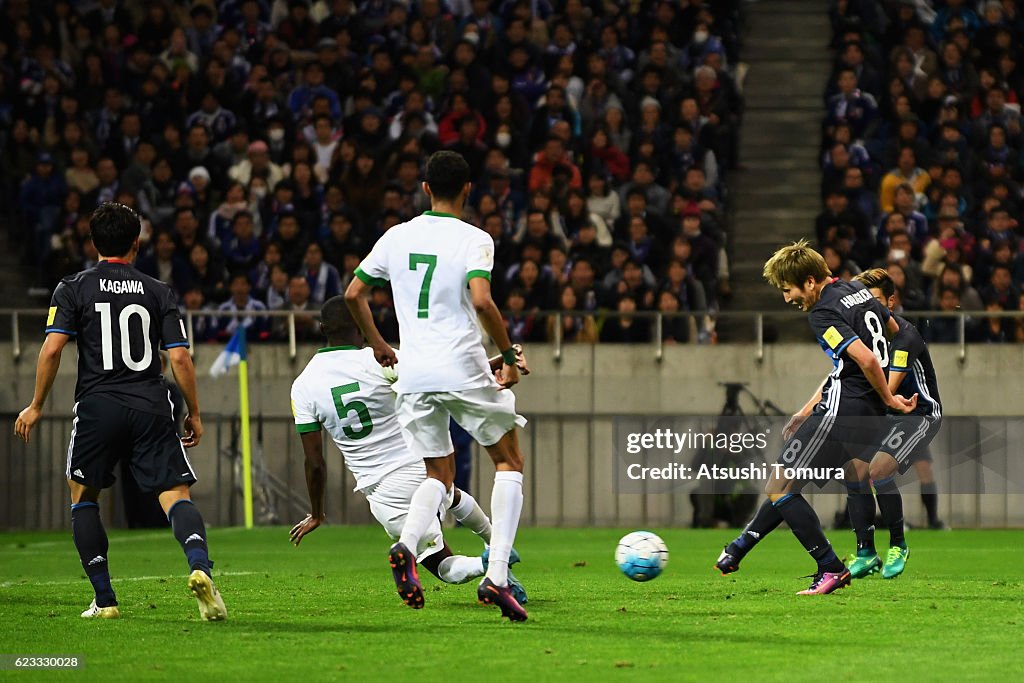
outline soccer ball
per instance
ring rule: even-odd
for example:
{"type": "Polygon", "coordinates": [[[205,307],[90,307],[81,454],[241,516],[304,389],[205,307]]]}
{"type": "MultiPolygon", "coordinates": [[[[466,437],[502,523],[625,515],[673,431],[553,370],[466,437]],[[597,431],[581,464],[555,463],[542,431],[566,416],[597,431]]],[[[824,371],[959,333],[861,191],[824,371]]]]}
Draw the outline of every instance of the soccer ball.
{"type": "Polygon", "coordinates": [[[640,582],[648,581],[660,575],[667,563],[669,555],[667,546],[660,537],[650,531],[636,531],[628,534],[620,540],[616,549],[615,558],[617,566],[630,579],[640,582]]]}

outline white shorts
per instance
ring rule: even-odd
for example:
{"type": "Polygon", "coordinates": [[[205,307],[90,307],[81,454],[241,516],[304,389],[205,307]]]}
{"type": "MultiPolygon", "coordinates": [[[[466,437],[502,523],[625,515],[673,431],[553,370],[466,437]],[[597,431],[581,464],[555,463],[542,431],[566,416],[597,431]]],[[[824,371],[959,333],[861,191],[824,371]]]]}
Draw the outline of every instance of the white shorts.
{"type": "Polygon", "coordinates": [[[405,441],[413,453],[422,458],[446,457],[454,451],[449,430],[449,417],[453,419],[480,444],[486,447],[495,444],[507,433],[516,427],[524,427],[527,423],[526,419],[516,413],[515,396],[510,390],[498,390],[497,386],[461,390],[452,392],[433,392],[398,394],[396,402],[396,411],[405,441]]]}
{"type": "MultiPolygon", "coordinates": [[[[411,498],[419,486],[426,478],[426,471],[423,462],[419,461],[404,466],[388,474],[379,482],[362,491],[368,500],[371,512],[392,539],[398,541],[408,513],[411,498]]],[[[440,520],[446,513],[451,501],[446,500],[422,537],[419,546],[415,551],[416,557],[419,562],[444,548],[444,541],[440,520]]]]}

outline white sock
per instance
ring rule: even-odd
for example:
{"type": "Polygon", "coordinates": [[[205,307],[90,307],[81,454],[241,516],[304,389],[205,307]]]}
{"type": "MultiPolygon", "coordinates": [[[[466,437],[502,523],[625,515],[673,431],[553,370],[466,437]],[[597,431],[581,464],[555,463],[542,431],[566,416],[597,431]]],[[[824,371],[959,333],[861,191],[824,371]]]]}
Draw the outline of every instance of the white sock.
{"type": "Polygon", "coordinates": [[[438,574],[442,581],[452,584],[460,584],[483,575],[484,571],[481,557],[470,557],[459,555],[455,555],[446,558],[439,563],[438,574]]]}
{"type": "Polygon", "coordinates": [[[449,509],[457,521],[477,535],[487,544],[491,542],[492,528],[490,520],[473,497],[465,491],[460,490],[460,502],[449,509]]]}
{"type": "Polygon", "coordinates": [[[487,576],[495,585],[502,586],[507,585],[508,561],[515,538],[523,503],[523,473],[511,471],[498,471],[495,475],[491,501],[491,508],[493,528],[487,576]]]}
{"type": "Polygon", "coordinates": [[[413,553],[417,552],[420,541],[432,521],[436,521],[439,508],[445,499],[446,489],[441,481],[429,477],[421,483],[412,497],[405,523],[403,527],[399,542],[405,544],[413,553]]]}

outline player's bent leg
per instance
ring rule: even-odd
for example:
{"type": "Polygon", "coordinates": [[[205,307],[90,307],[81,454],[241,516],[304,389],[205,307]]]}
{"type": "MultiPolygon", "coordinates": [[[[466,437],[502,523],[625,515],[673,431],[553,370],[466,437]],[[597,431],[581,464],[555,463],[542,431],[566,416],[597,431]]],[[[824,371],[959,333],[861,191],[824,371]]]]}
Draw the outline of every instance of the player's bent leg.
{"type": "Polygon", "coordinates": [[[84,618],[118,618],[120,614],[115,594],[110,580],[107,556],[109,544],[100,516],[98,501],[100,490],[68,479],[71,495],[71,507],[73,539],[80,556],[82,566],[94,589],[95,596],[90,605],[81,615],[84,618]]]}
{"type": "Polygon", "coordinates": [[[856,558],[849,568],[853,578],[863,578],[880,570],[883,563],[875,550],[874,537],[875,502],[869,479],[869,464],[862,460],[854,459],[845,463],[846,479],[844,483],[848,492],[848,510],[850,522],[856,536],[857,545],[856,558]]]}
{"type": "Polygon", "coordinates": [[[507,586],[508,567],[521,513],[523,501],[523,457],[519,448],[517,432],[513,429],[501,437],[497,442],[486,446],[488,452],[496,466],[496,470],[491,502],[492,522],[493,526],[487,575],[496,586],[507,586]]]}
{"type": "Polygon", "coordinates": [[[766,493],[794,534],[817,564],[817,569],[809,588],[798,593],[804,595],[827,594],[850,584],[850,573],[839,559],[825,536],[818,518],[813,509],[800,493],[801,483],[774,476],[766,483],[766,493]]]}
{"type": "Polygon", "coordinates": [[[895,476],[899,473],[900,465],[893,456],[885,452],[878,452],[872,460],[870,467],[870,474],[877,497],[879,508],[890,535],[890,545],[882,565],[881,572],[883,578],[888,579],[895,578],[904,572],[909,554],[905,538],[902,496],[896,483],[895,476]]]}
{"type": "Polygon", "coordinates": [[[932,462],[926,450],[923,457],[915,461],[914,466],[920,482],[920,495],[927,514],[929,529],[944,530],[946,526],[938,516],[937,509],[938,504],[937,485],[935,481],[932,462]]]}
{"type": "Polygon", "coordinates": [[[475,498],[466,492],[456,488],[454,492],[454,501],[450,510],[457,521],[482,539],[485,545],[489,545],[492,533],[492,522],[479,505],[475,498]]]}
{"type": "Polygon", "coordinates": [[[442,581],[451,584],[461,584],[484,575],[485,571],[481,557],[470,557],[454,554],[446,543],[442,549],[423,558],[420,564],[442,581]]]}
{"type": "Polygon", "coordinates": [[[159,501],[167,516],[175,536],[182,548],[188,562],[191,572],[188,578],[188,587],[196,599],[201,617],[207,621],[219,621],[227,619],[227,610],[222,597],[211,577],[213,563],[209,557],[205,526],[201,514],[191,499],[188,486],[181,484],[159,493],[159,501]]]}
{"type": "MultiPolygon", "coordinates": [[[[492,528],[490,520],[472,496],[464,491],[456,488],[454,492],[454,502],[450,509],[456,519],[479,536],[487,544],[480,558],[482,562],[484,573],[488,569],[490,554],[490,543],[492,528]]],[[[509,569],[508,576],[508,582],[514,596],[520,604],[526,604],[528,598],[525,588],[509,569]]],[[[510,551],[509,566],[522,561],[514,546],[510,551]]]]}
{"type": "Polygon", "coordinates": [[[753,518],[738,537],[726,545],[714,566],[723,576],[738,571],[740,561],[766,536],[781,524],[783,518],[770,499],[766,499],[758,509],[753,518]]]}
{"type": "Polygon", "coordinates": [[[391,555],[391,563],[397,585],[400,576],[406,577],[401,581],[406,588],[402,591],[404,601],[410,599],[417,604],[422,604],[421,590],[417,590],[418,578],[414,570],[405,566],[409,563],[415,564],[415,554],[418,550],[422,540],[432,524],[436,524],[439,511],[446,501],[454,476],[454,453],[449,453],[440,457],[431,457],[424,460],[427,476],[417,487],[408,504],[408,511],[397,546],[402,545],[405,550],[391,555]],[[396,569],[396,561],[400,558],[401,567],[396,569]],[[407,596],[410,591],[413,595],[407,596]]]}

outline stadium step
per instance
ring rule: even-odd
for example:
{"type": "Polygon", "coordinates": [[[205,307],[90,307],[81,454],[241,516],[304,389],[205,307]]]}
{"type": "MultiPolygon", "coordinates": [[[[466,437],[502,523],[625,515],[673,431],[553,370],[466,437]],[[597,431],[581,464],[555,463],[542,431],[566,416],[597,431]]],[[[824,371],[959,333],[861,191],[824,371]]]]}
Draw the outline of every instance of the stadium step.
{"type": "MultiPolygon", "coordinates": [[[[747,34],[744,41],[744,60],[749,66],[744,93],[746,106],[739,157],[746,170],[731,176],[734,211],[731,235],[731,282],[733,293],[729,308],[770,312],[789,311],[778,292],[769,287],[762,278],[763,263],[779,245],[813,233],[814,220],[820,209],[819,193],[820,177],[818,162],[823,101],[821,97],[832,59],[826,43],[830,34],[826,4],[816,0],[778,0],[748,4],[747,34]]],[[[751,321],[722,319],[719,325],[719,340],[751,340],[751,321]]],[[[773,325],[773,332],[765,337],[769,341],[780,337],[779,330],[792,325],[773,325]]]]}

